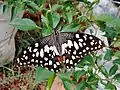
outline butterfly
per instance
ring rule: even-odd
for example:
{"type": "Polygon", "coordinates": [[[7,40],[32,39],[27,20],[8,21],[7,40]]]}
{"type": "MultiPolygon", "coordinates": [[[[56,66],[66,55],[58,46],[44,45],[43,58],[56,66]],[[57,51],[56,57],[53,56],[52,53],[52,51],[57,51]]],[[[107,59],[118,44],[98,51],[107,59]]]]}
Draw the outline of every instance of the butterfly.
{"type": "Polygon", "coordinates": [[[25,49],[23,51],[18,57],[16,60],[16,66],[19,67],[27,67],[36,66],[34,67],[40,66],[51,71],[58,72],[60,72],[63,68],[67,69],[71,69],[75,67],[81,59],[95,51],[103,48],[105,45],[102,40],[92,35],[87,34],[79,32],[62,32],[55,30],[54,31],[51,35],[45,37],[37,42],[36,41],[33,45],[29,46],[25,49]]]}

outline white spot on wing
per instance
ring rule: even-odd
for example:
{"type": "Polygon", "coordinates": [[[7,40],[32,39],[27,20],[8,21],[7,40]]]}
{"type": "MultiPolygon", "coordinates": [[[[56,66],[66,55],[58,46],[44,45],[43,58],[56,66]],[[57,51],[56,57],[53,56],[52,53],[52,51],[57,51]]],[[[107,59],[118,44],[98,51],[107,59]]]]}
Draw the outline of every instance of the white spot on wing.
{"type": "Polygon", "coordinates": [[[39,52],[37,50],[36,55],[37,58],[39,56],[39,52]]]}
{"type": "Polygon", "coordinates": [[[79,34],[74,35],[77,37],[75,38],[80,38],[79,35],[79,34]]]}
{"type": "Polygon", "coordinates": [[[66,63],[69,63],[69,59],[68,60],[67,58],[66,63]]]}
{"type": "Polygon", "coordinates": [[[36,63],[38,63],[38,60],[35,60],[36,63]]]}
{"type": "Polygon", "coordinates": [[[52,65],[52,61],[50,59],[49,61],[49,65],[52,65]]]}
{"type": "Polygon", "coordinates": [[[71,40],[68,40],[68,43],[67,43],[70,49],[73,45],[73,44],[71,40]]]}
{"type": "Polygon", "coordinates": [[[34,49],[33,52],[35,52],[39,49],[34,49]]]}
{"type": "Polygon", "coordinates": [[[26,56],[25,58],[27,61],[28,57],[28,56],[26,56]]]}
{"type": "Polygon", "coordinates": [[[85,48],[84,50],[83,48],[83,52],[86,52],[85,48]]]}
{"type": "Polygon", "coordinates": [[[44,54],[43,49],[41,49],[40,51],[40,55],[43,59],[44,54]]]}
{"type": "Polygon", "coordinates": [[[82,47],[83,47],[82,43],[80,42],[79,41],[79,46],[82,47]]]}
{"type": "Polygon", "coordinates": [[[78,41],[83,42],[83,39],[78,39],[78,41]]]}
{"type": "Polygon", "coordinates": [[[86,47],[86,50],[89,50],[89,47],[86,47]]]}
{"type": "Polygon", "coordinates": [[[78,44],[74,41],[74,46],[77,51],[79,48],[78,44]]]}
{"type": "Polygon", "coordinates": [[[92,40],[94,38],[91,36],[88,38],[92,40]]]}
{"type": "Polygon", "coordinates": [[[92,45],[94,45],[94,43],[92,42],[89,43],[92,45]]]}
{"type": "Polygon", "coordinates": [[[47,46],[49,45],[45,45],[44,50],[45,52],[49,53],[49,49],[51,49],[47,46]]]}
{"type": "Polygon", "coordinates": [[[35,43],[35,47],[38,47],[40,45],[37,43],[35,43]]]}
{"type": "Polygon", "coordinates": [[[73,62],[74,61],[70,60],[70,64],[73,64],[73,62]]]}
{"type": "Polygon", "coordinates": [[[74,60],[75,58],[76,57],[72,55],[72,59],[74,60]]]}
{"type": "Polygon", "coordinates": [[[45,61],[48,61],[48,58],[44,57],[45,61]]]}
{"type": "Polygon", "coordinates": [[[18,64],[20,61],[18,57],[17,60],[18,64]]]}
{"type": "Polygon", "coordinates": [[[34,59],[31,59],[31,62],[34,62],[34,59]]]}
{"type": "Polygon", "coordinates": [[[74,50],[73,54],[76,55],[76,50],[74,50]]]}
{"type": "Polygon", "coordinates": [[[26,52],[28,51],[23,51],[24,54],[28,53],[26,52]]]}
{"type": "Polygon", "coordinates": [[[54,64],[54,68],[58,67],[56,66],[58,65],[54,64]]]}
{"type": "Polygon", "coordinates": [[[32,52],[32,49],[31,51],[32,47],[28,47],[29,52],[32,52]]]}
{"type": "Polygon", "coordinates": [[[62,45],[62,54],[64,54],[67,47],[67,44],[65,43],[63,44],[62,45]]]}

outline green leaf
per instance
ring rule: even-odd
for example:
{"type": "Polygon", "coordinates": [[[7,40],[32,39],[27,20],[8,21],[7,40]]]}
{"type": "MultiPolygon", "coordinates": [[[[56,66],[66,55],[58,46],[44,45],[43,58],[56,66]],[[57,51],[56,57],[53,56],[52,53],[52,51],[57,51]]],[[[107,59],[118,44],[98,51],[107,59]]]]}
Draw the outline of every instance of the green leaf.
{"type": "Polygon", "coordinates": [[[51,7],[52,11],[55,11],[62,8],[62,5],[56,4],[52,5],[52,9],[51,7]]]}
{"type": "Polygon", "coordinates": [[[115,74],[118,69],[118,65],[113,65],[109,71],[109,75],[111,76],[115,74]]]}
{"type": "Polygon", "coordinates": [[[51,87],[53,83],[56,76],[55,74],[53,75],[48,79],[47,90],[51,90],[51,87]]]}
{"type": "Polygon", "coordinates": [[[36,83],[39,83],[43,81],[48,79],[54,75],[54,72],[52,72],[41,67],[37,67],[36,70],[36,83]]]}
{"type": "Polygon", "coordinates": [[[44,28],[42,29],[42,33],[43,37],[47,36],[51,34],[52,34],[53,30],[51,27],[47,27],[49,28],[44,28]]]}
{"type": "Polygon", "coordinates": [[[116,81],[120,83],[120,73],[116,74],[113,78],[113,79],[118,80],[116,81]]]}
{"type": "Polygon", "coordinates": [[[67,81],[63,81],[63,83],[65,90],[74,90],[72,88],[72,84],[71,83],[67,81]]]}
{"type": "Polygon", "coordinates": [[[110,82],[109,81],[105,87],[105,89],[113,90],[117,90],[116,86],[114,85],[110,82]]]}
{"type": "Polygon", "coordinates": [[[59,76],[59,77],[62,81],[66,81],[70,82],[71,81],[70,78],[70,73],[61,73],[57,75],[59,76]]]}
{"type": "Polygon", "coordinates": [[[52,13],[51,12],[47,12],[47,15],[46,15],[49,22],[49,26],[52,28],[53,28],[53,24],[52,13]]]}
{"type": "Polygon", "coordinates": [[[75,32],[79,30],[80,29],[80,25],[78,24],[69,24],[65,26],[64,26],[62,30],[62,32],[75,32]]]}
{"type": "Polygon", "coordinates": [[[117,36],[117,32],[115,31],[113,27],[106,27],[104,31],[107,33],[103,36],[105,36],[112,39],[112,40],[117,36]]]}
{"type": "Polygon", "coordinates": [[[120,59],[116,59],[112,62],[115,64],[116,64],[120,65],[120,59]]]}
{"type": "Polygon", "coordinates": [[[72,12],[67,12],[66,15],[69,23],[73,22],[72,21],[72,15],[73,17],[72,12]]]}
{"type": "Polygon", "coordinates": [[[102,65],[103,66],[99,67],[101,72],[102,72],[102,74],[106,76],[108,78],[109,75],[105,67],[102,65]]]}
{"type": "Polygon", "coordinates": [[[56,27],[60,21],[60,17],[58,13],[53,13],[52,15],[53,27],[53,28],[57,28],[56,27]]]}
{"type": "Polygon", "coordinates": [[[119,26],[120,20],[120,18],[114,18],[114,19],[106,23],[110,25],[111,25],[120,29],[120,24],[119,26]]]}
{"type": "Polygon", "coordinates": [[[79,80],[81,76],[85,75],[87,73],[83,70],[79,70],[75,72],[74,73],[74,77],[77,81],[78,83],[78,79],[79,80]]]}
{"type": "Polygon", "coordinates": [[[37,4],[32,1],[28,0],[30,1],[25,1],[26,6],[28,6],[32,8],[33,10],[38,11],[39,11],[39,8],[37,4]]]}
{"type": "Polygon", "coordinates": [[[86,82],[82,81],[80,83],[76,85],[75,90],[84,90],[86,86],[86,82]]]}
{"type": "Polygon", "coordinates": [[[93,85],[91,85],[91,90],[97,90],[97,88],[93,85]]]}
{"type": "Polygon", "coordinates": [[[15,27],[20,30],[24,31],[33,30],[39,29],[41,28],[37,26],[32,20],[25,18],[23,19],[17,18],[13,20],[12,20],[10,24],[11,25],[15,27]]]}
{"type": "Polygon", "coordinates": [[[112,50],[108,49],[107,50],[107,51],[104,57],[105,60],[111,60],[113,55],[113,54],[112,50]]]}
{"type": "Polygon", "coordinates": [[[98,19],[97,20],[105,22],[108,22],[114,19],[114,17],[112,15],[108,14],[102,14],[96,18],[98,19]]]}
{"type": "Polygon", "coordinates": [[[91,74],[88,78],[87,83],[88,85],[92,85],[97,86],[98,84],[99,79],[98,75],[94,74],[91,74]]]}
{"type": "Polygon", "coordinates": [[[45,26],[48,26],[49,22],[47,18],[43,15],[41,15],[42,21],[43,22],[47,25],[45,26]]]}
{"type": "Polygon", "coordinates": [[[120,51],[117,51],[113,54],[117,57],[120,57],[120,51]]]}

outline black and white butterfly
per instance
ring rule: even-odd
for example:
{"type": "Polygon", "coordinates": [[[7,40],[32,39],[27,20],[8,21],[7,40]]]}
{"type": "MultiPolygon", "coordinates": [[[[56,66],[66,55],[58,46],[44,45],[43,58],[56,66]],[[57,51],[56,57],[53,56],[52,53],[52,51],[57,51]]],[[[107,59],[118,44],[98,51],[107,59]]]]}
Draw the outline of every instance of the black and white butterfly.
{"type": "Polygon", "coordinates": [[[75,67],[80,60],[81,59],[85,56],[91,53],[104,47],[105,46],[103,42],[104,41],[102,41],[96,37],[92,35],[87,34],[79,32],[60,32],[55,30],[53,34],[49,36],[45,37],[38,42],[26,48],[20,55],[16,60],[17,61],[16,66],[19,67],[27,67],[36,66],[40,66],[47,69],[52,71],[57,72],[61,71],[63,68],[70,69],[75,67]]]}

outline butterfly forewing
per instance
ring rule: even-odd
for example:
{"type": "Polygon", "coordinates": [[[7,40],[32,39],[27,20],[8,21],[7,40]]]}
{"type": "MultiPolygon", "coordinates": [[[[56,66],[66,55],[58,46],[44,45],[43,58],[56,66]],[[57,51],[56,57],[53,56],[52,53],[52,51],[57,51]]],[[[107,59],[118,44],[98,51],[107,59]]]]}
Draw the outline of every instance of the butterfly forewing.
{"type": "Polygon", "coordinates": [[[44,68],[48,69],[55,72],[62,71],[60,70],[64,67],[67,69],[73,68],[79,61],[81,59],[85,56],[89,54],[94,51],[101,49],[103,46],[104,48],[104,43],[99,39],[96,37],[95,36],[82,33],[78,32],[65,32],[67,33],[63,32],[65,33],[60,33],[53,36],[53,35],[46,37],[38,42],[37,41],[34,45],[27,47],[17,59],[17,64],[15,64],[19,67],[27,67],[36,66],[40,66],[44,68]]]}
{"type": "Polygon", "coordinates": [[[85,56],[89,54],[94,51],[98,50],[104,47],[104,43],[99,39],[96,37],[95,36],[82,33],[76,32],[78,33],[74,33],[74,37],[72,39],[68,39],[64,45],[66,45],[66,48],[63,48],[65,52],[66,53],[62,56],[65,56],[65,61],[64,61],[66,68],[73,68],[79,61],[81,59],[85,56]]]}

